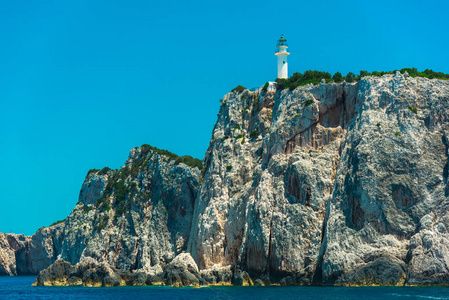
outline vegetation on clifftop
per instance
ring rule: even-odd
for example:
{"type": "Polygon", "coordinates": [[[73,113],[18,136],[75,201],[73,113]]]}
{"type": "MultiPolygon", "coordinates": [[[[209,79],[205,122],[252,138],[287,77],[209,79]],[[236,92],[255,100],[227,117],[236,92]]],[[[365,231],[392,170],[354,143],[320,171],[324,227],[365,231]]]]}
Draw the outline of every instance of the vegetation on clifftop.
{"type": "MultiPolygon", "coordinates": [[[[359,75],[349,72],[344,78],[341,73],[337,72],[332,76],[330,73],[316,70],[308,70],[303,73],[295,72],[289,79],[282,79],[278,78],[275,80],[277,89],[282,90],[286,88],[293,90],[299,86],[303,86],[309,84],[319,84],[324,79],[327,83],[334,82],[339,83],[345,81],[349,83],[359,81],[362,77],[369,76],[376,76],[380,77],[387,74],[393,74],[398,71],[402,74],[406,72],[412,77],[422,77],[432,79],[436,79],[449,80],[449,75],[442,72],[436,72],[431,69],[425,69],[423,72],[419,71],[415,68],[404,68],[399,70],[389,71],[375,71],[371,72],[360,70],[359,75]]],[[[235,92],[240,93],[247,89],[243,86],[239,85],[230,92],[235,92]]],[[[268,82],[263,86],[262,91],[266,91],[268,87],[268,82]]]]}
{"type": "MultiPolygon", "coordinates": [[[[89,173],[96,172],[100,175],[105,174],[109,172],[109,179],[104,189],[103,195],[96,202],[96,207],[103,211],[108,211],[112,208],[114,208],[116,216],[122,215],[131,208],[131,202],[135,201],[139,202],[143,199],[147,199],[151,198],[151,191],[138,191],[136,182],[130,181],[129,177],[131,176],[131,180],[138,177],[141,172],[146,168],[152,156],[156,153],[167,158],[175,164],[183,163],[193,168],[196,167],[201,170],[202,165],[202,161],[187,155],[185,156],[179,156],[169,151],[145,144],[140,147],[140,155],[135,156],[132,163],[118,170],[112,170],[106,167],[101,170],[90,170],[89,173]],[[114,195],[113,202],[110,202],[110,196],[114,195]],[[130,194],[138,196],[129,198],[130,194]]],[[[105,226],[98,226],[94,229],[101,229],[105,226]]]]}
{"type": "Polygon", "coordinates": [[[151,150],[160,155],[162,155],[167,156],[170,160],[174,160],[176,164],[183,163],[191,167],[196,167],[201,170],[202,166],[202,161],[189,155],[179,156],[167,150],[161,149],[151,146],[147,144],[145,144],[141,146],[142,155],[143,154],[147,154],[151,150]]]}
{"type": "MultiPolygon", "coordinates": [[[[386,72],[384,71],[376,71],[370,72],[362,70],[356,75],[350,71],[344,78],[340,72],[336,72],[333,76],[327,72],[307,70],[302,74],[297,72],[287,79],[276,79],[277,89],[280,90],[287,88],[293,91],[296,87],[306,85],[310,83],[315,84],[319,84],[323,79],[327,82],[334,82],[339,83],[345,81],[350,83],[351,82],[359,81],[362,77],[369,76],[382,76],[386,74],[393,74],[398,70],[386,72]]],[[[414,68],[404,68],[399,70],[402,74],[406,72],[412,77],[422,77],[432,79],[436,79],[449,80],[449,75],[441,72],[436,72],[430,69],[427,69],[421,72],[414,68]]]]}
{"type": "MultiPolygon", "coordinates": [[[[174,160],[176,165],[180,163],[183,163],[193,168],[197,168],[201,170],[202,166],[202,161],[189,155],[179,156],[167,150],[161,149],[151,146],[147,144],[143,144],[141,147],[141,158],[147,156],[150,151],[152,151],[157,154],[165,156],[169,158],[169,160],[174,160]]],[[[126,168],[118,171],[123,171],[124,173],[129,172],[133,175],[137,176],[136,172],[138,171],[145,160],[140,159],[139,161],[134,164],[130,169],[126,168]]],[[[113,171],[109,167],[105,167],[102,169],[90,169],[87,175],[94,173],[98,175],[106,175],[109,171],[113,171]]]]}
{"type": "Polygon", "coordinates": [[[238,86],[231,90],[231,92],[236,92],[240,93],[247,89],[246,87],[239,85],[238,86]]]}

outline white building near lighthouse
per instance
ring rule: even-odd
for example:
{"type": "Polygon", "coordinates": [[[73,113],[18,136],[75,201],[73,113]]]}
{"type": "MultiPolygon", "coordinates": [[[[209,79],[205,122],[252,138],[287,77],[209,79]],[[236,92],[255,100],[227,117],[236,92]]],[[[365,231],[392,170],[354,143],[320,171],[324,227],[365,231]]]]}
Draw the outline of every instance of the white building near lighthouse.
{"type": "Polygon", "coordinates": [[[287,52],[288,48],[287,40],[281,34],[281,38],[279,39],[277,43],[275,55],[277,56],[277,66],[278,74],[277,78],[283,79],[287,79],[288,77],[288,65],[287,58],[290,53],[288,51],[287,52]]]}

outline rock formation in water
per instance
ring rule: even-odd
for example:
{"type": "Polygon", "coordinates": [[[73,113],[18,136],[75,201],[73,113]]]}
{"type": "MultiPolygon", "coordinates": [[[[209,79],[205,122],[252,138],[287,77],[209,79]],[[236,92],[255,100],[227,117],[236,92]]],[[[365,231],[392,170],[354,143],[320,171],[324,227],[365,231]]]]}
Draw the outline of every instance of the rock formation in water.
{"type": "Polygon", "coordinates": [[[144,146],[132,150],[125,166],[119,170],[98,170],[88,174],[81,190],[79,203],[65,221],[40,233],[42,238],[21,237],[21,247],[0,236],[1,257],[4,274],[35,273],[60,257],[72,268],[89,257],[111,269],[162,277],[145,281],[176,285],[195,284],[349,284],[358,285],[449,284],[448,137],[449,81],[413,77],[398,73],[377,77],[368,76],[355,83],[324,83],[273,92],[255,91],[231,92],[224,97],[201,170],[175,161],[150,147],[144,146]],[[188,252],[192,261],[189,274],[183,273],[186,269],[169,266],[179,255],[185,259],[188,252]],[[39,263],[30,249],[31,244],[39,255],[39,263]]]}
{"type": "Polygon", "coordinates": [[[40,228],[32,237],[14,234],[8,234],[0,233],[0,275],[31,275],[36,274],[49,266],[55,261],[60,250],[57,246],[61,244],[63,237],[61,236],[63,224],[58,224],[45,228],[40,228]]]}

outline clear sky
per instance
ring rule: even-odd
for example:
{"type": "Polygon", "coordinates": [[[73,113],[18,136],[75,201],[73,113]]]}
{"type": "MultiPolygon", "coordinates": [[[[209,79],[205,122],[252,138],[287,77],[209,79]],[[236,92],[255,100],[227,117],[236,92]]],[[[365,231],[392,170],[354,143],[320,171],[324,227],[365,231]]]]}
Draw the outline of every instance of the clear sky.
{"type": "Polygon", "coordinates": [[[105,167],[118,168],[126,161],[130,148],[146,143],[183,155],[188,154],[202,159],[207,148],[220,103],[219,99],[237,85],[256,87],[276,78],[276,58],[274,54],[276,41],[283,33],[290,45],[289,74],[310,69],[341,73],[380,70],[392,70],[406,67],[429,68],[449,74],[449,24],[448,19],[449,5],[447,1],[309,1],[152,1],[95,1],[91,0],[61,1],[0,1],[0,155],[1,159],[0,186],[0,232],[33,234],[39,227],[48,225],[67,216],[77,202],[80,188],[88,169],[105,167]]]}

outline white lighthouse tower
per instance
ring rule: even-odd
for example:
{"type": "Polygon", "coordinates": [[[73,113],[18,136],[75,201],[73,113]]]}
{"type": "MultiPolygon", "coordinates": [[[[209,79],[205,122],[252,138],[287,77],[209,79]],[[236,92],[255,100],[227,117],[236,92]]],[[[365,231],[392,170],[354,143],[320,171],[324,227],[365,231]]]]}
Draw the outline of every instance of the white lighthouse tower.
{"type": "Polygon", "coordinates": [[[281,34],[281,38],[278,40],[275,55],[277,56],[278,60],[277,66],[278,68],[278,74],[277,78],[286,79],[288,78],[288,67],[287,58],[290,53],[287,50],[288,46],[287,41],[281,34]]]}

